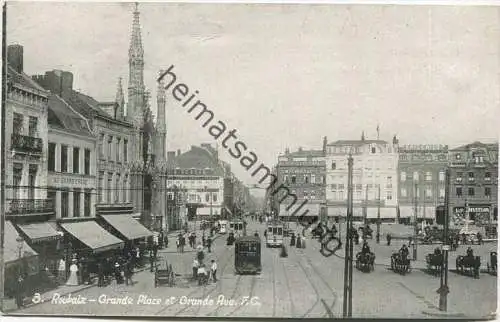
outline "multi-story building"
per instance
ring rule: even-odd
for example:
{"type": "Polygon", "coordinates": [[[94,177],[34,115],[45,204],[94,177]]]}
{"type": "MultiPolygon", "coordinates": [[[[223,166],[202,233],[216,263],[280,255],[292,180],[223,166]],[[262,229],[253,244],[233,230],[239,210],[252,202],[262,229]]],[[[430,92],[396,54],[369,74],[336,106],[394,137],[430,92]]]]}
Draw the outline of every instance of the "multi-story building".
{"type": "Polygon", "coordinates": [[[286,220],[294,220],[291,216],[298,216],[304,214],[308,217],[317,218],[320,216],[321,206],[325,201],[325,160],[326,138],[324,138],[323,146],[323,150],[305,150],[301,148],[294,152],[290,152],[287,148],[284,154],[279,155],[276,170],[277,180],[288,188],[293,197],[284,199],[280,203],[279,199],[283,198],[279,194],[275,196],[275,204],[274,208],[279,212],[278,216],[286,220]],[[293,215],[295,208],[291,207],[294,202],[296,206],[306,202],[301,209],[301,213],[293,215]]]}
{"type": "Polygon", "coordinates": [[[92,133],[86,119],[77,113],[61,98],[55,94],[49,94],[49,117],[48,122],[49,126],[48,165],[48,185],[50,199],[55,200],[56,218],[63,222],[67,217],[73,219],[95,217],[96,193],[97,184],[96,175],[96,138],[92,133]]]}
{"type": "Polygon", "coordinates": [[[379,213],[381,221],[390,222],[395,222],[397,214],[398,195],[397,191],[398,141],[395,136],[392,143],[382,140],[366,140],[363,134],[361,140],[339,140],[327,145],[326,152],[326,185],[327,213],[329,217],[333,217],[337,220],[346,216],[347,210],[348,178],[348,157],[351,153],[353,160],[353,216],[355,220],[366,220],[371,223],[377,221],[379,213]]]}
{"type": "Polygon", "coordinates": [[[181,154],[180,151],[168,153],[169,169],[167,180],[167,200],[174,198],[174,193],[179,190],[183,193],[185,205],[187,212],[187,219],[200,218],[219,218],[222,214],[222,209],[224,201],[224,170],[218,161],[217,151],[208,144],[203,144],[199,147],[193,145],[190,150],[181,154]]]}
{"type": "Polygon", "coordinates": [[[452,216],[451,225],[462,226],[467,218],[474,224],[478,226],[482,226],[489,222],[496,222],[498,210],[498,144],[484,144],[480,142],[475,142],[449,150],[450,186],[450,193],[449,212],[452,216]]]}
{"type": "Polygon", "coordinates": [[[19,45],[12,45],[8,47],[7,82],[5,104],[4,134],[5,150],[4,168],[5,174],[5,202],[3,211],[5,215],[5,228],[4,245],[5,281],[6,292],[8,296],[19,271],[29,281],[29,285],[36,286],[45,267],[52,266],[48,254],[56,253],[56,246],[59,235],[55,229],[47,222],[54,218],[55,211],[53,201],[47,197],[47,177],[48,133],[47,127],[48,109],[48,92],[32,80],[23,72],[23,47],[19,45]]]}
{"type": "Polygon", "coordinates": [[[399,147],[398,178],[397,176],[398,186],[399,221],[406,223],[417,221],[418,222],[424,221],[430,224],[434,222],[436,207],[444,203],[445,191],[445,172],[448,165],[448,146],[444,145],[405,145],[399,147]]]}

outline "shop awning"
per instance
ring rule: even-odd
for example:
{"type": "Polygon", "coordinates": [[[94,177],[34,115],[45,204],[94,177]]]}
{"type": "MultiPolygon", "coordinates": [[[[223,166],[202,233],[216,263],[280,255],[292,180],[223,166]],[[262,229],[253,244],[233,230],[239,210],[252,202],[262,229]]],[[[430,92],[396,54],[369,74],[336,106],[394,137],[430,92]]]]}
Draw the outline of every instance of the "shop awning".
{"type": "Polygon", "coordinates": [[[28,258],[33,257],[38,255],[24,240],[22,243],[22,248],[17,240],[19,236],[13,224],[9,221],[5,221],[4,249],[4,262],[5,264],[16,261],[23,258],[28,258]]]}
{"type": "Polygon", "coordinates": [[[62,236],[47,222],[41,223],[36,223],[20,225],[18,226],[23,233],[29,238],[31,242],[35,243],[58,239],[62,236]]]}
{"type": "Polygon", "coordinates": [[[124,242],[112,235],[103,228],[93,221],[84,221],[86,222],[65,223],[61,224],[61,227],[74,237],[93,250],[95,253],[123,247],[124,242]]]}
{"type": "Polygon", "coordinates": [[[210,207],[198,207],[196,210],[196,215],[207,216],[211,216],[209,215],[216,216],[217,216],[221,214],[221,208],[219,207],[212,207],[212,211],[210,207]]]}
{"type": "Polygon", "coordinates": [[[101,215],[102,218],[114,228],[120,232],[123,236],[129,240],[133,240],[148,237],[154,234],[132,217],[132,215],[126,214],[122,214],[120,215],[101,215]]]}
{"type": "Polygon", "coordinates": [[[291,216],[298,217],[302,216],[309,217],[313,217],[320,216],[320,212],[321,206],[320,204],[308,203],[304,204],[298,211],[296,211],[301,204],[302,203],[297,203],[297,204],[293,206],[288,210],[287,211],[287,207],[290,205],[280,204],[280,209],[279,216],[282,217],[286,217],[291,216]]]}
{"type": "MultiPolygon", "coordinates": [[[[380,210],[380,218],[396,218],[397,216],[397,209],[395,208],[381,207],[380,210]]],[[[373,219],[374,218],[378,218],[378,208],[372,207],[368,208],[367,209],[367,218],[373,219]]],[[[363,209],[362,212],[363,214],[363,209]]]]}
{"type": "MultiPolygon", "coordinates": [[[[435,215],[436,207],[432,206],[426,206],[425,208],[423,207],[417,207],[417,218],[435,219],[435,215]]],[[[400,217],[403,218],[413,218],[415,215],[415,207],[413,206],[407,205],[409,206],[400,206],[400,217]]]]}

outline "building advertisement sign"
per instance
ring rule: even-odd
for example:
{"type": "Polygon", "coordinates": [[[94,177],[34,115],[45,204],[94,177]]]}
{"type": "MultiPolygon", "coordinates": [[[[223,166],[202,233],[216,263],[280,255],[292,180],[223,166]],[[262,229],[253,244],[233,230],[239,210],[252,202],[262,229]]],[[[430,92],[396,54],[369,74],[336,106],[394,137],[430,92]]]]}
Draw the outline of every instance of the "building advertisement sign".
{"type": "Polygon", "coordinates": [[[87,189],[95,188],[95,178],[91,178],[79,176],[65,175],[57,174],[55,175],[49,175],[47,179],[49,186],[59,186],[68,187],[89,188],[87,189]]]}

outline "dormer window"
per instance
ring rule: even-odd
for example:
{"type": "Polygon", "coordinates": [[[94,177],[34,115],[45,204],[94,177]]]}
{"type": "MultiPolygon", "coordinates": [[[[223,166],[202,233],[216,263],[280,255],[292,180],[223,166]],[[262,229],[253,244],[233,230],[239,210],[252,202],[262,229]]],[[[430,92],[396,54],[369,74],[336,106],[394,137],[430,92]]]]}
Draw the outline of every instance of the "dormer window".
{"type": "Polygon", "coordinates": [[[374,147],[371,148],[371,153],[374,154],[376,153],[376,148],[374,147]]]}
{"type": "Polygon", "coordinates": [[[336,163],[334,162],[332,162],[331,167],[332,170],[336,170],[336,163]]]}

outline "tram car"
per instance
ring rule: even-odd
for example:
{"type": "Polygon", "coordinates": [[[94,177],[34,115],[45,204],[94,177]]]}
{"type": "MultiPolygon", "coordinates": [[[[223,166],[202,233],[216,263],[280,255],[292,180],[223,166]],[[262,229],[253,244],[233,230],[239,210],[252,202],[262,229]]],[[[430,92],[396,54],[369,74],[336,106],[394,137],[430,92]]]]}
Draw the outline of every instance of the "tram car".
{"type": "Polygon", "coordinates": [[[266,247],[281,247],[283,244],[283,240],[285,228],[283,224],[279,223],[270,223],[267,225],[266,232],[266,247]]]}
{"type": "Polygon", "coordinates": [[[261,241],[259,237],[251,236],[245,236],[237,239],[235,243],[235,270],[237,274],[260,274],[262,269],[261,262],[261,241]]]}
{"type": "Polygon", "coordinates": [[[231,233],[232,232],[236,235],[242,235],[244,230],[244,222],[242,221],[232,221],[229,224],[229,228],[231,233]]]}

